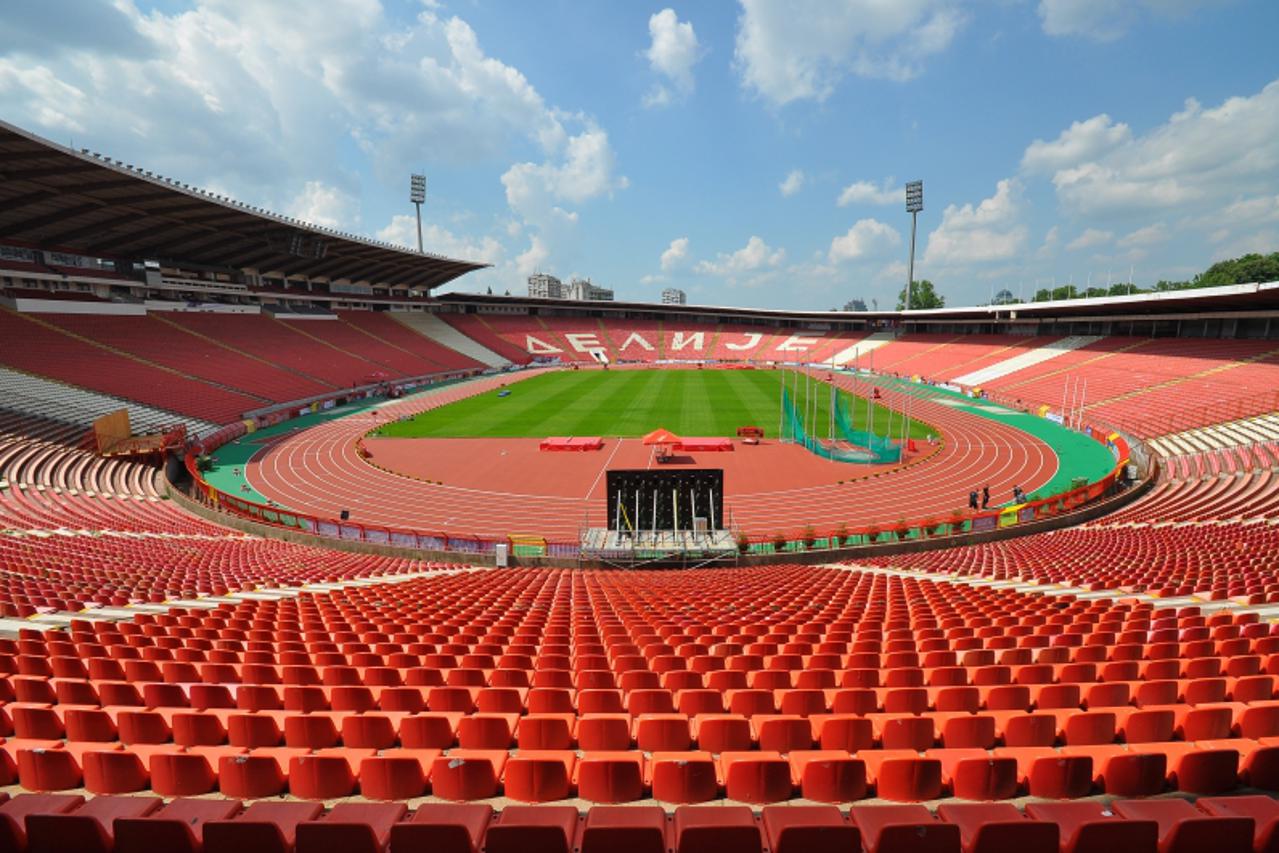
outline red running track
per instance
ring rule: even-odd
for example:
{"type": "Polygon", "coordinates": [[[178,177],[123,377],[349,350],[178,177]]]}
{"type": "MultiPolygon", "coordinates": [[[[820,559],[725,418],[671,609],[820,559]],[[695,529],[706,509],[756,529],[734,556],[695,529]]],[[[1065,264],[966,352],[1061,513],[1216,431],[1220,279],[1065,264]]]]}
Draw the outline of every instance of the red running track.
{"type": "MultiPolygon", "coordinates": [[[[371,444],[376,460],[393,462],[411,451],[385,449],[395,443],[409,443],[441,456],[439,464],[424,460],[410,467],[433,483],[374,466],[358,457],[357,440],[377,423],[442,405],[534,374],[487,378],[381,407],[381,418],[366,412],[319,425],[264,448],[246,467],[246,478],[261,494],[297,511],[330,518],[349,508],[353,521],[366,525],[487,536],[530,534],[561,541],[576,540],[583,525],[604,526],[604,472],[610,467],[644,467],[648,451],[635,443],[608,439],[602,452],[541,454],[534,462],[518,445],[535,440],[422,439],[377,441],[371,444]]],[[[696,453],[700,466],[726,468],[726,504],[738,526],[756,535],[795,532],[810,524],[820,529],[842,524],[854,527],[935,516],[940,520],[965,503],[969,490],[989,483],[996,502],[1006,498],[1015,484],[1032,493],[1053,478],[1059,460],[1041,440],[1012,427],[926,400],[914,399],[911,415],[934,425],[943,437],[942,447],[922,461],[866,477],[870,465],[834,465],[793,446],[740,447],[733,453],[696,453]],[[769,463],[751,473],[751,461],[762,459],[769,463]],[[735,465],[744,476],[729,476],[735,465]]],[[[900,410],[901,397],[887,390],[881,403],[900,410]]]]}

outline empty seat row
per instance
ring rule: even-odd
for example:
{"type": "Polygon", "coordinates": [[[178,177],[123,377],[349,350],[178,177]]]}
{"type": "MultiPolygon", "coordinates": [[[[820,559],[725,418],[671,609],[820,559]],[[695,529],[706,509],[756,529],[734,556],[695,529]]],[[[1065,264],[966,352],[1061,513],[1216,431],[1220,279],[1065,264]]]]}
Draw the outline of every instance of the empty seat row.
{"type": "Polygon", "coordinates": [[[1122,850],[1126,853],[1169,853],[1210,849],[1222,853],[1260,853],[1271,848],[1279,815],[1279,804],[1265,797],[1203,798],[1195,805],[1183,800],[1058,803],[1031,803],[1024,812],[1009,804],[942,804],[935,814],[922,806],[855,806],[846,814],[827,806],[764,807],[758,815],[743,807],[682,807],[669,814],[657,807],[593,807],[584,814],[568,806],[509,806],[496,813],[487,805],[421,805],[410,815],[404,804],[342,803],[325,812],[319,804],[263,801],[244,808],[239,801],[176,799],[166,804],[155,798],[105,796],[86,801],[78,795],[24,795],[0,804],[0,847],[19,853],[50,853],[72,849],[86,853],[128,853],[155,850],[230,853],[244,851],[390,853],[430,850],[436,853],[610,853],[621,849],[630,853],[845,853],[864,849],[868,853],[991,853],[1014,850],[1024,853],[1089,853],[1100,850],[1122,850]]]}

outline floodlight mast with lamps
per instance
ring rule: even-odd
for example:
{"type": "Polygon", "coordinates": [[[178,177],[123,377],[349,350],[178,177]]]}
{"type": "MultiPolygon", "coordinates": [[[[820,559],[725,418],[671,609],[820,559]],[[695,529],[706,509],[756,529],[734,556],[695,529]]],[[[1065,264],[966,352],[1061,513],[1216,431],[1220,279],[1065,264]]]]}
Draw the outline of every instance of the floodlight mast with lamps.
{"type": "Polygon", "coordinates": [[[923,210],[923,199],[922,180],[909,182],[905,185],[906,203],[906,209],[912,216],[912,224],[908,270],[908,282],[904,307],[906,311],[910,311],[913,285],[913,271],[916,237],[916,224],[917,214],[923,210]]]}
{"type": "Polygon", "coordinates": [[[421,224],[421,206],[425,199],[426,189],[426,179],[424,175],[412,174],[410,185],[410,200],[416,207],[417,240],[419,253],[423,253],[423,246],[421,224]]]}

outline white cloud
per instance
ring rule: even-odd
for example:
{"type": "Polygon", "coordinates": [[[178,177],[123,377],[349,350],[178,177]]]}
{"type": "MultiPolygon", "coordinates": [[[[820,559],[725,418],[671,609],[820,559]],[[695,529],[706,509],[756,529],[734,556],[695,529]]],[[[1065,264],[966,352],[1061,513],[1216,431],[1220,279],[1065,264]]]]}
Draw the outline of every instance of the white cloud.
{"type": "Polygon", "coordinates": [[[1088,228],[1066,246],[1067,251],[1074,251],[1109,244],[1113,239],[1114,233],[1093,228],[1088,228]]]}
{"type": "Polygon", "coordinates": [[[751,236],[743,248],[729,254],[719,253],[714,261],[706,260],[698,262],[694,269],[699,273],[732,279],[745,274],[779,266],[785,260],[785,249],[771,249],[760,236],[751,236]]]}
{"type": "Polygon", "coordinates": [[[687,257],[690,240],[686,237],[681,237],[672,240],[667,249],[662,252],[660,259],[660,266],[663,271],[669,271],[683,262],[687,257]]]}
{"type": "Polygon", "coordinates": [[[922,60],[946,49],[965,20],[959,3],[952,0],[849,0],[838,4],[825,0],[742,0],[735,49],[735,63],[743,86],[775,106],[806,99],[824,101],[846,75],[907,81],[922,72],[922,60]]]}
{"type": "Polygon", "coordinates": [[[1101,114],[1082,122],[1075,122],[1053,141],[1036,140],[1027,147],[1022,160],[1022,168],[1029,172],[1043,172],[1048,173],[1092,159],[1130,141],[1132,133],[1126,124],[1114,124],[1109,115],[1101,114]]]}
{"type": "Polygon", "coordinates": [[[923,262],[941,266],[988,262],[1013,257],[1024,248],[1028,234],[1027,226],[1021,221],[1021,184],[1015,179],[1005,179],[998,182],[995,194],[976,205],[968,204],[961,207],[953,204],[945,208],[941,225],[930,234],[923,262]]]}
{"type": "MultiPolygon", "coordinates": [[[[59,4],[22,3],[5,21],[7,38],[0,40],[0,116],[61,140],[74,132],[75,142],[196,185],[210,186],[246,202],[352,230],[362,222],[355,185],[398,184],[406,173],[426,167],[428,172],[463,167],[513,176],[506,186],[518,227],[538,232],[544,252],[553,255],[577,215],[574,206],[624,188],[606,132],[585,115],[548,103],[520,70],[486,53],[470,25],[426,2],[407,22],[390,17],[379,0],[331,0],[320,14],[309,0],[276,0],[270,3],[232,3],[225,0],[192,0],[177,11],[141,9],[126,1],[85,5],[70,22],[59,4]],[[47,33],[67,33],[59,45],[47,33]]],[[[455,208],[453,200],[439,197],[434,203],[455,208]]]]}
{"type": "Polygon", "coordinates": [[[1145,14],[1152,13],[1167,17],[1185,15],[1200,7],[1220,5],[1221,0],[1041,0],[1038,10],[1044,32],[1054,36],[1082,36],[1098,41],[1110,41],[1121,37],[1145,14]]]}
{"type": "Polygon", "coordinates": [[[1116,245],[1122,248],[1126,248],[1155,245],[1167,241],[1169,237],[1168,228],[1161,222],[1137,229],[1117,240],[1116,245]]]}
{"type": "Polygon", "coordinates": [[[1036,256],[1041,259],[1052,257],[1056,251],[1060,238],[1060,227],[1054,224],[1045,235],[1043,243],[1037,251],[1036,256]]]}
{"type": "Polygon", "coordinates": [[[782,196],[787,197],[793,196],[801,190],[806,180],[803,170],[796,169],[789,172],[785,178],[778,186],[780,192],[782,196]]]}
{"type": "MultiPolygon", "coordinates": [[[[1109,148],[1088,154],[1080,145],[1072,158],[1066,154],[1068,146],[1059,147],[1053,157],[1034,144],[1026,151],[1032,162],[1054,169],[1052,180],[1060,203],[1074,214],[1135,214],[1185,207],[1189,213],[1203,211],[1207,205],[1220,204],[1258,187],[1279,185],[1279,80],[1252,96],[1229,98],[1216,108],[1205,108],[1192,98],[1165,123],[1140,136],[1130,136],[1122,124],[1111,127],[1109,148]],[[1122,136],[1114,128],[1124,128],[1122,136]]],[[[1098,117],[1082,124],[1101,128],[1109,123],[1098,117]]]]}
{"type": "Polygon", "coordinates": [[[0,92],[9,92],[21,101],[21,112],[33,117],[38,124],[48,129],[69,132],[84,132],[86,126],[82,123],[89,106],[89,99],[82,90],[59,79],[55,73],[43,65],[32,66],[10,60],[0,56],[0,92]]]}
{"type": "Polygon", "coordinates": [[[525,277],[543,269],[550,256],[549,251],[539,236],[532,235],[529,248],[515,259],[515,268],[520,277],[525,277]]]}
{"type": "Polygon", "coordinates": [[[301,220],[325,227],[358,230],[360,219],[358,200],[342,190],[319,181],[306,181],[302,192],[285,209],[288,214],[301,220]]]}
{"type": "Polygon", "coordinates": [[[645,106],[665,106],[677,98],[687,97],[694,89],[693,67],[700,59],[702,54],[692,22],[680,22],[674,10],[666,8],[650,16],[648,24],[651,42],[645,54],[653,71],[665,80],[656,84],[644,99],[645,106]]]}
{"type": "MultiPolygon", "coordinates": [[[[495,237],[487,236],[476,239],[457,234],[435,224],[423,223],[423,246],[426,251],[448,257],[478,261],[498,265],[502,263],[505,253],[503,245],[495,237]]],[[[376,237],[380,240],[413,249],[417,247],[416,222],[414,215],[396,214],[388,225],[378,231],[376,237]]]]}
{"type": "Polygon", "coordinates": [[[901,243],[901,236],[893,227],[874,219],[862,219],[857,222],[843,235],[835,237],[832,241],[828,253],[828,260],[832,264],[878,254],[901,243]]]}
{"type": "Polygon", "coordinates": [[[904,187],[893,187],[893,181],[890,177],[884,181],[882,187],[868,181],[857,181],[844,188],[837,200],[838,206],[843,207],[858,203],[885,205],[904,203],[904,187]]]}

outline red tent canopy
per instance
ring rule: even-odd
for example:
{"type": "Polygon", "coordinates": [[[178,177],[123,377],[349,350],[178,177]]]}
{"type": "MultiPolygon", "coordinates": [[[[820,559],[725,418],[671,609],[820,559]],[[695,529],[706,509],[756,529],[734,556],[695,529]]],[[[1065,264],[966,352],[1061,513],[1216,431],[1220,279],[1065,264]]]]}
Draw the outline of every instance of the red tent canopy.
{"type": "Polygon", "coordinates": [[[650,445],[673,444],[679,442],[679,437],[664,428],[660,428],[651,432],[643,437],[642,442],[645,445],[650,445]]]}

